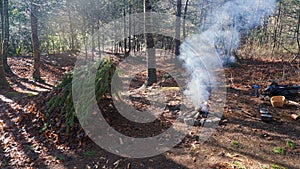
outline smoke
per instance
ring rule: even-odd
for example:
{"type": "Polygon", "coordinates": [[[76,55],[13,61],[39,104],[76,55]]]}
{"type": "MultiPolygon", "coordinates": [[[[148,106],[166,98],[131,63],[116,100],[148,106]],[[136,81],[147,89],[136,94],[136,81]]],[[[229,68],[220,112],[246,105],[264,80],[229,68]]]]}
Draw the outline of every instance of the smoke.
{"type": "Polygon", "coordinates": [[[220,69],[229,64],[235,62],[235,57],[233,56],[240,43],[241,35],[258,26],[262,25],[265,18],[269,16],[272,13],[276,6],[276,0],[232,0],[224,3],[214,9],[212,14],[207,15],[207,20],[210,24],[200,34],[196,34],[190,37],[186,38],[184,42],[181,46],[181,54],[179,58],[184,61],[184,65],[190,75],[190,81],[187,85],[187,89],[185,90],[185,94],[193,103],[196,108],[200,107],[205,108],[202,104],[209,100],[211,90],[218,85],[217,75],[216,75],[215,70],[220,69]]]}

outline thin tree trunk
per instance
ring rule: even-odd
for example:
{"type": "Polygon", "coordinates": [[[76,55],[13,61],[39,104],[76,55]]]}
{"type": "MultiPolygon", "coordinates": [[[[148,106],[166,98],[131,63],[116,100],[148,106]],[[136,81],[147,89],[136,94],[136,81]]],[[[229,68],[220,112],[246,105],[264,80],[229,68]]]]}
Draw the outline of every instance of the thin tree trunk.
{"type": "Polygon", "coordinates": [[[92,59],[94,62],[95,54],[95,38],[94,34],[95,32],[95,28],[93,24],[91,29],[93,30],[91,30],[92,36],[92,59]]]}
{"type": "MultiPolygon", "coordinates": [[[[100,34],[101,35],[99,31],[101,24],[101,17],[99,16],[97,16],[97,30],[96,28],[97,36],[97,43],[98,51],[98,55],[101,59],[102,54],[101,47],[101,38],[100,34]]],[[[100,9],[102,5],[101,1],[102,2],[103,1],[99,0],[98,0],[96,4],[97,7],[95,8],[100,9]]]]}
{"type": "Polygon", "coordinates": [[[68,2],[69,3],[68,14],[69,20],[70,24],[69,22],[70,36],[70,48],[72,52],[75,51],[75,40],[74,42],[75,37],[74,32],[75,32],[74,30],[73,21],[71,13],[72,8],[71,10],[71,5],[69,1],[68,2]]]}
{"type": "MultiPolygon", "coordinates": [[[[128,41],[128,51],[127,48],[127,37],[125,37],[124,45],[125,47],[125,57],[129,56],[129,55],[131,51],[131,17],[127,18],[129,19],[128,22],[128,34],[129,32],[128,41]]],[[[124,25],[126,25],[126,17],[125,8],[124,11],[124,25]]],[[[131,13],[131,5],[129,5],[129,16],[131,13]]],[[[126,34],[126,29],[124,26],[124,34],[126,34]]]]}
{"type": "Polygon", "coordinates": [[[127,42],[126,31],[127,31],[126,26],[126,9],[125,4],[126,4],[125,0],[123,0],[124,6],[123,14],[124,28],[123,29],[124,33],[123,31],[124,39],[124,52],[125,50],[124,56],[126,57],[127,46],[127,42]]]}
{"type": "Polygon", "coordinates": [[[97,43],[99,56],[100,58],[102,56],[101,45],[101,38],[99,30],[100,26],[100,18],[98,18],[98,29],[96,30],[97,32],[97,41],[98,45],[97,43]]]}
{"type": "MultiPolygon", "coordinates": [[[[105,40],[105,36],[102,32],[102,43],[101,41],[102,47],[102,52],[105,52],[105,45],[104,38],[105,40]]],[[[103,26],[103,23],[102,24],[103,26]]]]}
{"type": "Polygon", "coordinates": [[[280,23],[281,12],[281,8],[282,4],[280,0],[278,10],[278,14],[276,20],[275,30],[274,33],[273,42],[272,53],[273,53],[276,47],[277,46],[278,46],[277,42],[278,32],[278,26],[280,25],[279,21],[280,23]]]}
{"type": "MultiPolygon", "coordinates": [[[[2,51],[0,46],[0,84],[0,88],[4,87],[8,87],[9,85],[5,76],[5,74],[3,62],[3,57],[2,53],[1,55],[2,51]]],[[[2,46],[2,42],[1,44],[2,40],[0,36],[0,45],[1,47],[2,46]]]]}
{"type": "Polygon", "coordinates": [[[182,2],[181,0],[177,0],[177,7],[176,22],[176,32],[175,47],[175,55],[178,56],[180,55],[180,39],[181,23],[181,16],[182,2]]]}
{"type": "MultiPolygon", "coordinates": [[[[129,35],[128,39],[129,43],[128,50],[126,56],[130,54],[132,47],[131,34],[132,34],[131,30],[132,32],[131,27],[132,29],[131,23],[132,25],[131,21],[131,17],[129,17],[129,35]]],[[[130,4],[129,11],[130,16],[131,14],[131,6],[130,4]]]]}
{"type": "Polygon", "coordinates": [[[33,79],[36,81],[42,81],[40,71],[40,64],[41,66],[40,59],[39,45],[38,32],[38,19],[36,15],[37,15],[37,7],[35,4],[31,3],[31,11],[30,15],[31,21],[31,27],[32,45],[33,49],[34,65],[33,79]]]}
{"type": "Polygon", "coordinates": [[[115,11],[116,11],[116,5],[114,2],[113,7],[114,12],[113,13],[114,19],[113,23],[114,25],[113,30],[114,28],[114,34],[113,49],[113,53],[117,53],[118,51],[116,47],[117,39],[118,39],[116,31],[117,31],[116,24],[117,15],[115,11]]]}
{"type": "Polygon", "coordinates": [[[151,15],[150,13],[145,14],[147,13],[145,12],[152,12],[152,9],[151,0],[144,0],[144,3],[145,23],[144,27],[145,31],[145,39],[147,54],[147,69],[148,67],[147,76],[147,86],[151,86],[152,84],[157,82],[156,67],[156,58],[155,54],[154,41],[153,34],[149,33],[146,32],[148,32],[147,30],[148,28],[153,26],[151,15]]]}
{"type": "Polygon", "coordinates": [[[296,58],[299,57],[300,57],[300,13],[298,17],[297,33],[297,38],[298,52],[296,58]]]}
{"type": "Polygon", "coordinates": [[[3,47],[2,51],[3,55],[3,63],[5,72],[9,74],[13,74],[13,73],[9,66],[7,61],[9,49],[9,23],[8,6],[8,0],[4,0],[3,3],[3,33],[2,31],[3,37],[3,47]]]}
{"type": "Polygon", "coordinates": [[[0,0],[0,5],[1,19],[1,39],[2,41],[2,37],[4,36],[3,27],[4,29],[4,23],[3,10],[3,0],[0,0]]]}
{"type": "Polygon", "coordinates": [[[183,24],[183,36],[185,39],[187,35],[186,30],[186,20],[187,12],[188,8],[189,0],[186,0],[185,9],[184,9],[183,24]]]}
{"type": "Polygon", "coordinates": [[[87,25],[85,17],[83,20],[83,26],[82,30],[83,38],[84,47],[85,55],[85,64],[87,61],[88,57],[88,53],[87,38],[87,25]]]}

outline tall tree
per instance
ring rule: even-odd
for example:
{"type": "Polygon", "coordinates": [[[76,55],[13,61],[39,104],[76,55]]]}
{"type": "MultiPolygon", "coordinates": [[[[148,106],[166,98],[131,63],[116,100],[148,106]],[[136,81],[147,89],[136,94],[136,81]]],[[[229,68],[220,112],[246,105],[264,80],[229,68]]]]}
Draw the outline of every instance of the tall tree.
{"type": "Polygon", "coordinates": [[[272,52],[274,52],[275,48],[278,47],[277,41],[278,39],[277,37],[279,33],[280,28],[279,27],[281,16],[282,11],[281,6],[282,8],[282,3],[280,0],[279,2],[277,15],[275,15],[276,21],[274,29],[273,41],[273,45],[272,52]]]}
{"type": "Polygon", "coordinates": [[[177,5],[176,20],[176,33],[175,37],[176,35],[175,44],[175,55],[178,56],[180,55],[180,39],[181,23],[181,18],[182,2],[181,0],[177,0],[177,5]]]}
{"type": "Polygon", "coordinates": [[[3,46],[2,50],[3,60],[4,69],[6,73],[13,74],[13,73],[10,68],[8,64],[7,60],[9,53],[9,22],[8,5],[8,0],[3,0],[2,17],[2,30],[3,46]]]}
{"type": "Polygon", "coordinates": [[[40,64],[41,66],[40,57],[39,45],[38,32],[38,26],[37,9],[38,5],[34,3],[32,1],[30,5],[31,13],[30,11],[31,27],[32,45],[33,49],[34,65],[33,79],[40,82],[42,81],[40,71],[40,64]]]}
{"type": "MultiPolygon", "coordinates": [[[[0,47],[0,89],[2,87],[7,87],[9,86],[6,78],[5,75],[4,67],[3,62],[2,48],[0,47]]],[[[0,36],[0,43],[2,42],[1,39],[2,40],[0,36]]],[[[0,45],[1,46],[3,45],[0,45]]]]}
{"type": "Polygon", "coordinates": [[[66,1],[68,8],[67,7],[68,15],[69,22],[70,36],[70,47],[71,51],[75,51],[75,32],[73,20],[72,11],[76,9],[73,8],[75,8],[70,0],[68,0],[66,1]]]}
{"type": "Polygon", "coordinates": [[[298,52],[296,57],[295,58],[295,59],[300,57],[300,13],[299,11],[298,17],[297,32],[296,31],[297,36],[296,34],[297,38],[296,39],[298,48],[298,52]]]}
{"type": "MultiPolygon", "coordinates": [[[[126,4],[129,3],[124,0],[123,2],[124,4],[123,14],[124,22],[124,45],[125,57],[129,56],[129,55],[131,51],[131,17],[128,18],[128,26],[126,27],[129,29],[127,30],[125,25],[127,24],[126,21],[126,4]],[[126,34],[128,30],[129,36],[127,37],[126,36],[126,34]],[[127,45],[127,39],[128,37],[128,46],[127,45]],[[127,46],[128,48],[128,49],[127,51],[127,46]]],[[[127,5],[129,6],[129,16],[131,13],[131,4],[127,5]]]]}
{"type": "Polygon", "coordinates": [[[4,32],[3,27],[4,29],[4,18],[3,14],[6,13],[2,11],[4,11],[3,2],[3,0],[0,1],[0,6],[1,14],[0,12],[1,18],[2,27],[1,25],[2,31],[2,36],[0,36],[0,88],[3,87],[7,87],[9,86],[5,75],[4,62],[3,51],[2,53],[3,49],[3,44],[2,39],[4,32]]]}
{"type": "Polygon", "coordinates": [[[145,31],[145,41],[147,53],[147,59],[148,63],[147,68],[148,66],[147,73],[147,86],[151,86],[152,84],[157,82],[156,67],[156,58],[155,54],[154,41],[153,34],[151,33],[147,33],[149,28],[153,27],[153,22],[151,16],[152,9],[151,0],[144,0],[144,12],[145,14],[144,19],[145,23],[144,27],[145,31]]]}
{"type": "Polygon", "coordinates": [[[185,39],[187,35],[186,30],[186,18],[188,9],[189,1],[190,0],[186,0],[184,11],[183,22],[183,36],[185,39]]]}

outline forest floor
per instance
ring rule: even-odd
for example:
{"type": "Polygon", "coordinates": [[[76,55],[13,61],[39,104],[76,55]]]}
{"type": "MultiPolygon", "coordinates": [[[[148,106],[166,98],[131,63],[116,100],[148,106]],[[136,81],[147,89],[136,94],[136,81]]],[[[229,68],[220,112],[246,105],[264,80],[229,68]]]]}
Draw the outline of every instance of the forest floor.
{"type": "MultiPolygon", "coordinates": [[[[215,131],[208,140],[198,145],[196,136],[201,127],[194,127],[194,131],[187,135],[185,139],[174,148],[163,154],[151,158],[137,159],[123,158],[103,150],[87,137],[82,138],[81,131],[66,135],[60,131],[64,127],[56,117],[49,122],[45,121],[46,103],[55,93],[53,89],[60,81],[64,74],[72,69],[76,60],[74,56],[58,55],[42,56],[42,65],[41,73],[46,83],[36,83],[31,78],[33,61],[31,57],[14,57],[9,59],[9,64],[15,75],[8,77],[12,88],[0,92],[0,168],[125,168],[154,168],[192,168],[210,168],[214,169],[252,168],[271,169],[281,168],[296,169],[300,168],[300,123],[290,118],[290,113],[300,113],[299,107],[291,106],[285,106],[281,108],[275,108],[267,101],[263,101],[253,96],[252,85],[257,84],[263,89],[275,79],[281,84],[295,84],[300,85],[299,72],[299,63],[295,63],[261,60],[243,60],[231,67],[225,69],[227,94],[226,106],[221,120],[215,131]],[[260,120],[259,108],[267,108],[273,116],[273,121],[267,123],[260,120]]],[[[109,117],[108,121],[120,131],[125,133],[137,129],[129,123],[124,123],[122,118],[114,110],[107,108],[105,114],[109,117]]],[[[164,112],[159,122],[160,127],[167,128],[175,118],[168,116],[171,112],[163,109],[164,112]]],[[[137,75],[131,86],[132,91],[139,87],[145,78],[145,71],[137,75]]],[[[146,125],[147,131],[142,134],[159,133],[157,125],[146,125]]],[[[148,103],[132,99],[131,104],[139,108],[147,107],[148,103]]],[[[110,105],[111,101],[108,96],[100,106],[110,105]]],[[[160,81],[165,72],[159,72],[160,81]]],[[[294,98],[294,101],[300,102],[299,96],[294,98]]],[[[169,97],[176,97],[177,95],[173,93],[169,97]]]]}

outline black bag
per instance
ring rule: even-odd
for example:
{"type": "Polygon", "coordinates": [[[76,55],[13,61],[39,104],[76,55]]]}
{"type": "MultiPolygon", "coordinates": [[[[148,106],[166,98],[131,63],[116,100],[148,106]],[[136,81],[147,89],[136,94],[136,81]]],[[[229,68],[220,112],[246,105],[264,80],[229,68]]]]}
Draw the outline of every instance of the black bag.
{"type": "Polygon", "coordinates": [[[265,89],[264,90],[262,94],[264,95],[271,96],[284,96],[288,98],[290,98],[296,96],[298,93],[299,88],[300,90],[300,86],[294,85],[278,85],[278,83],[274,82],[272,82],[271,85],[270,85],[265,89]]]}

